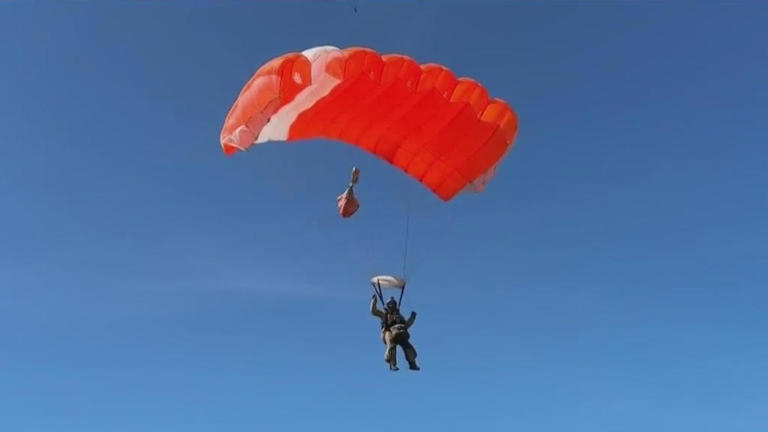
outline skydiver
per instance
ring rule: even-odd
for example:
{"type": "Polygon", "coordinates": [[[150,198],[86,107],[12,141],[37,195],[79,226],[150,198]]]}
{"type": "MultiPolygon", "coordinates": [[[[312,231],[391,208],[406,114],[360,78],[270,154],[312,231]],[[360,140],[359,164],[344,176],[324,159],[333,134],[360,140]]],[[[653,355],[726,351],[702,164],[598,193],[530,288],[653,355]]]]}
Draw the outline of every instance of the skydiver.
{"type": "Polygon", "coordinates": [[[374,294],[371,300],[370,307],[371,314],[377,317],[381,320],[382,335],[382,341],[386,345],[385,360],[389,365],[389,369],[393,371],[400,370],[397,366],[396,346],[400,345],[409,364],[409,369],[418,371],[420,369],[416,362],[417,352],[409,340],[410,336],[408,330],[414,323],[417,313],[412,311],[407,321],[400,313],[397,302],[393,296],[387,301],[384,312],[377,308],[377,296],[374,294]]]}

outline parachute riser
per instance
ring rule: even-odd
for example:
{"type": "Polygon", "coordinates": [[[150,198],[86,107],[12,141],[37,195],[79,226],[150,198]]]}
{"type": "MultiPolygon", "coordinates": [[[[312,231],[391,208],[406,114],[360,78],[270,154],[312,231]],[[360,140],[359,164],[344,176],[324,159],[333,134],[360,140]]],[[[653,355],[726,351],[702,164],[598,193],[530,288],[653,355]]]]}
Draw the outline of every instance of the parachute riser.
{"type": "MultiPolygon", "coordinates": [[[[374,283],[376,284],[372,284],[374,291],[375,295],[378,297],[382,304],[383,307],[386,303],[383,297],[383,293],[379,282],[374,283]]],[[[404,295],[405,285],[402,286],[404,287],[400,288],[401,292],[398,299],[397,304],[398,309],[401,307],[402,301],[404,295]]]]}
{"type": "Polygon", "coordinates": [[[377,281],[375,285],[374,283],[373,286],[375,293],[379,298],[382,304],[382,308],[384,306],[385,302],[383,298],[382,290],[381,289],[380,282],[377,281]]]}
{"type": "Polygon", "coordinates": [[[373,276],[370,281],[376,297],[382,301],[382,306],[386,307],[383,291],[384,288],[399,289],[400,291],[399,299],[395,301],[394,295],[391,300],[395,302],[398,309],[401,307],[406,285],[406,280],[397,277],[386,275],[373,276]]]}

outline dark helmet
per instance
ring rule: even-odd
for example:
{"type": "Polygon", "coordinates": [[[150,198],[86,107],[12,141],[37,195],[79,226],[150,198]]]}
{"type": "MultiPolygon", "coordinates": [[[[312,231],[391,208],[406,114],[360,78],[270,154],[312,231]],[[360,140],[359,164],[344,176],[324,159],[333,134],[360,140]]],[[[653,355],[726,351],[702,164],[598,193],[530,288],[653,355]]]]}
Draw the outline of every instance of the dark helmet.
{"type": "Polygon", "coordinates": [[[386,309],[392,312],[396,310],[397,310],[397,303],[393,296],[387,301],[386,305],[386,309]]]}

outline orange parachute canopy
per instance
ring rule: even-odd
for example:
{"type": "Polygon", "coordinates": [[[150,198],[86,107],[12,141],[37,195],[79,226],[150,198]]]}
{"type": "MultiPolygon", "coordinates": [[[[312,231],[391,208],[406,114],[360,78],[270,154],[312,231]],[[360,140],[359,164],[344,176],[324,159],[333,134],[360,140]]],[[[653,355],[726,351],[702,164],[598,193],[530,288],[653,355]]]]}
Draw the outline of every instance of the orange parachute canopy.
{"type": "Polygon", "coordinates": [[[220,137],[221,148],[228,155],[268,141],[290,141],[313,138],[330,138],[354,145],[387,161],[420,182],[442,199],[448,201],[465,189],[480,191],[493,175],[497,165],[512,145],[518,130],[518,118],[506,102],[489,96],[488,91],[479,83],[469,78],[458,78],[446,67],[435,64],[419,64],[403,54],[381,55],[368,48],[339,48],[323,46],[296,53],[289,53],[273,59],[258,69],[242,90],[227,116],[220,137]]]}

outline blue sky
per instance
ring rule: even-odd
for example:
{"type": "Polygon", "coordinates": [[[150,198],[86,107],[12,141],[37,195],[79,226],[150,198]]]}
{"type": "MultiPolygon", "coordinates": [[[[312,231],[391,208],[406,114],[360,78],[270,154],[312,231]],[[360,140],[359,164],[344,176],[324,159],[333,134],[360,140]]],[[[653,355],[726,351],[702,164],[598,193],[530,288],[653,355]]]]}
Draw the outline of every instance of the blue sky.
{"type": "Polygon", "coordinates": [[[39,431],[383,430],[504,431],[763,431],[768,429],[767,307],[768,303],[768,133],[764,125],[768,107],[768,6],[760,2],[371,2],[336,1],[2,2],[0,14],[0,428],[16,432],[39,431]],[[229,159],[220,152],[217,140],[224,117],[244,82],[261,63],[283,53],[328,44],[406,53],[421,62],[437,62],[479,80],[518,111],[521,128],[516,145],[485,192],[443,203],[389,166],[348,146],[328,141],[266,145],[229,159]],[[409,202],[412,213],[405,312],[419,312],[413,335],[423,371],[388,373],[375,319],[367,314],[370,274],[401,272],[404,217],[409,202]],[[334,207],[353,163],[361,167],[360,212],[351,220],[339,220],[334,207]]]}

